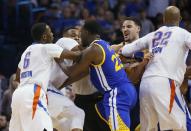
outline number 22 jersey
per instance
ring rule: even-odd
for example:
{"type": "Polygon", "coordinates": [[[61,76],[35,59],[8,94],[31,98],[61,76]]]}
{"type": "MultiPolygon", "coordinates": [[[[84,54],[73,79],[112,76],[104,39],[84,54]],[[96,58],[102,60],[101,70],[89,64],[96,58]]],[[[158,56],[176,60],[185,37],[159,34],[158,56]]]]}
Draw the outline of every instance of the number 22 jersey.
{"type": "Polygon", "coordinates": [[[189,48],[190,50],[191,48],[191,33],[190,33],[184,29],[181,28],[176,26],[162,26],[157,30],[135,41],[134,42],[123,47],[122,52],[123,55],[127,56],[139,50],[145,49],[147,48],[151,52],[155,55],[154,56],[152,60],[150,60],[143,75],[143,79],[144,77],[155,76],[160,76],[169,78],[175,80],[180,83],[182,83],[186,69],[186,63],[185,63],[189,48]]]}

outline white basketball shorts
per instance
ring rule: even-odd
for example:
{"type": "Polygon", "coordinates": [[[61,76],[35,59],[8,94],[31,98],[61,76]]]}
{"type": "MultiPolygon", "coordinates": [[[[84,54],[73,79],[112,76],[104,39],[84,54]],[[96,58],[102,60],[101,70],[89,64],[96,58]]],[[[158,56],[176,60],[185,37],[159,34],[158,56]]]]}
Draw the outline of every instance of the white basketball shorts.
{"type": "Polygon", "coordinates": [[[141,131],[146,131],[155,130],[157,131],[157,124],[159,124],[161,130],[177,130],[186,131],[186,121],[185,104],[184,100],[180,92],[180,84],[173,80],[167,78],[165,77],[156,76],[152,77],[147,77],[142,79],[140,87],[140,113],[141,131]]]}
{"type": "Polygon", "coordinates": [[[27,84],[18,87],[13,94],[11,107],[12,109],[12,115],[11,117],[9,131],[53,131],[53,128],[51,119],[47,110],[47,100],[45,92],[41,89],[41,87],[35,84],[27,84]]]}
{"type": "Polygon", "coordinates": [[[59,90],[52,86],[49,86],[47,91],[48,97],[48,107],[50,114],[51,117],[53,121],[53,124],[54,128],[66,131],[69,131],[76,128],[78,129],[82,129],[83,130],[84,121],[85,115],[84,111],[76,106],[72,100],[71,100],[63,94],[63,92],[59,90]]]}

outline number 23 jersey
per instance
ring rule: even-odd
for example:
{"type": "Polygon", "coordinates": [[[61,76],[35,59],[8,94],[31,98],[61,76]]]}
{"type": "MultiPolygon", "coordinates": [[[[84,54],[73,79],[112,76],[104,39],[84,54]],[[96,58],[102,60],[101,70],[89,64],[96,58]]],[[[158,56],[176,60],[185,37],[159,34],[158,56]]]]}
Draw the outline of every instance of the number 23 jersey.
{"type": "Polygon", "coordinates": [[[101,48],[103,54],[103,58],[101,63],[98,65],[93,65],[93,63],[90,67],[90,74],[91,80],[94,85],[97,89],[103,93],[111,90],[114,89],[114,88],[128,83],[131,84],[131,83],[127,77],[126,74],[125,69],[124,71],[123,66],[118,56],[106,41],[102,40],[97,40],[92,44],[95,44],[101,48]]]}

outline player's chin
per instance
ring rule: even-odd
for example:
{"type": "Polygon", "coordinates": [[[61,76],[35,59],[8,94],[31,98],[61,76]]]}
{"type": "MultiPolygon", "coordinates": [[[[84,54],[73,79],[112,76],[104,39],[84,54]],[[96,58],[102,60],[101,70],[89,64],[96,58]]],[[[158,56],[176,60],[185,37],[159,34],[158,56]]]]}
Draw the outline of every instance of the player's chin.
{"type": "Polygon", "coordinates": [[[125,42],[129,41],[129,37],[124,37],[124,41],[127,41],[125,42]]]}

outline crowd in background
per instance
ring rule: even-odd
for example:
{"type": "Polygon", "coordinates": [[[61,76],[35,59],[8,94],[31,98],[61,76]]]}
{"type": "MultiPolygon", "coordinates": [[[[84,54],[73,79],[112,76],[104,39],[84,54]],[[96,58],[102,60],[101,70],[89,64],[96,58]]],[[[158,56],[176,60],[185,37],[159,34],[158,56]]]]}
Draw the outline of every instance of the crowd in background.
{"type": "Polygon", "coordinates": [[[13,81],[13,75],[8,82],[8,79],[16,70],[18,62],[22,53],[26,47],[32,43],[30,35],[30,29],[32,24],[39,22],[46,22],[53,30],[55,41],[62,36],[64,30],[74,26],[83,25],[85,20],[95,19],[100,23],[103,29],[103,33],[101,37],[106,40],[113,44],[119,43],[123,40],[123,36],[120,30],[121,24],[126,16],[131,16],[135,17],[139,19],[142,25],[141,31],[140,35],[141,37],[159,28],[163,23],[162,14],[166,7],[170,5],[175,5],[179,7],[181,11],[182,19],[180,26],[191,32],[191,16],[190,18],[191,10],[191,0],[1,0],[0,3],[0,104],[2,104],[0,120],[0,130],[4,128],[6,129],[6,124],[10,117],[10,105],[12,92],[14,91],[16,85],[13,81]]]}
{"type": "Polygon", "coordinates": [[[185,28],[191,31],[191,18],[188,16],[191,12],[191,2],[188,0],[0,0],[0,19],[1,17],[0,26],[0,52],[1,60],[3,64],[0,64],[0,72],[8,78],[15,70],[21,54],[24,49],[32,42],[30,35],[30,31],[31,25],[37,22],[45,22],[50,25],[54,33],[55,41],[62,36],[62,32],[69,27],[83,24],[85,20],[91,19],[95,19],[103,26],[103,31],[102,38],[114,44],[118,43],[124,40],[120,30],[121,23],[125,18],[127,16],[131,16],[136,17],[140,20],[142,25],[141,36],[143,36],[148,33],[158,28],[162,25],[162,14],[165,9],[168,5],[176,5],[180,8],[183,18],[181,23],[181,27],[185,28]],[[12,59],[12,56],[16,56],[16,58],[12,59]]]}

